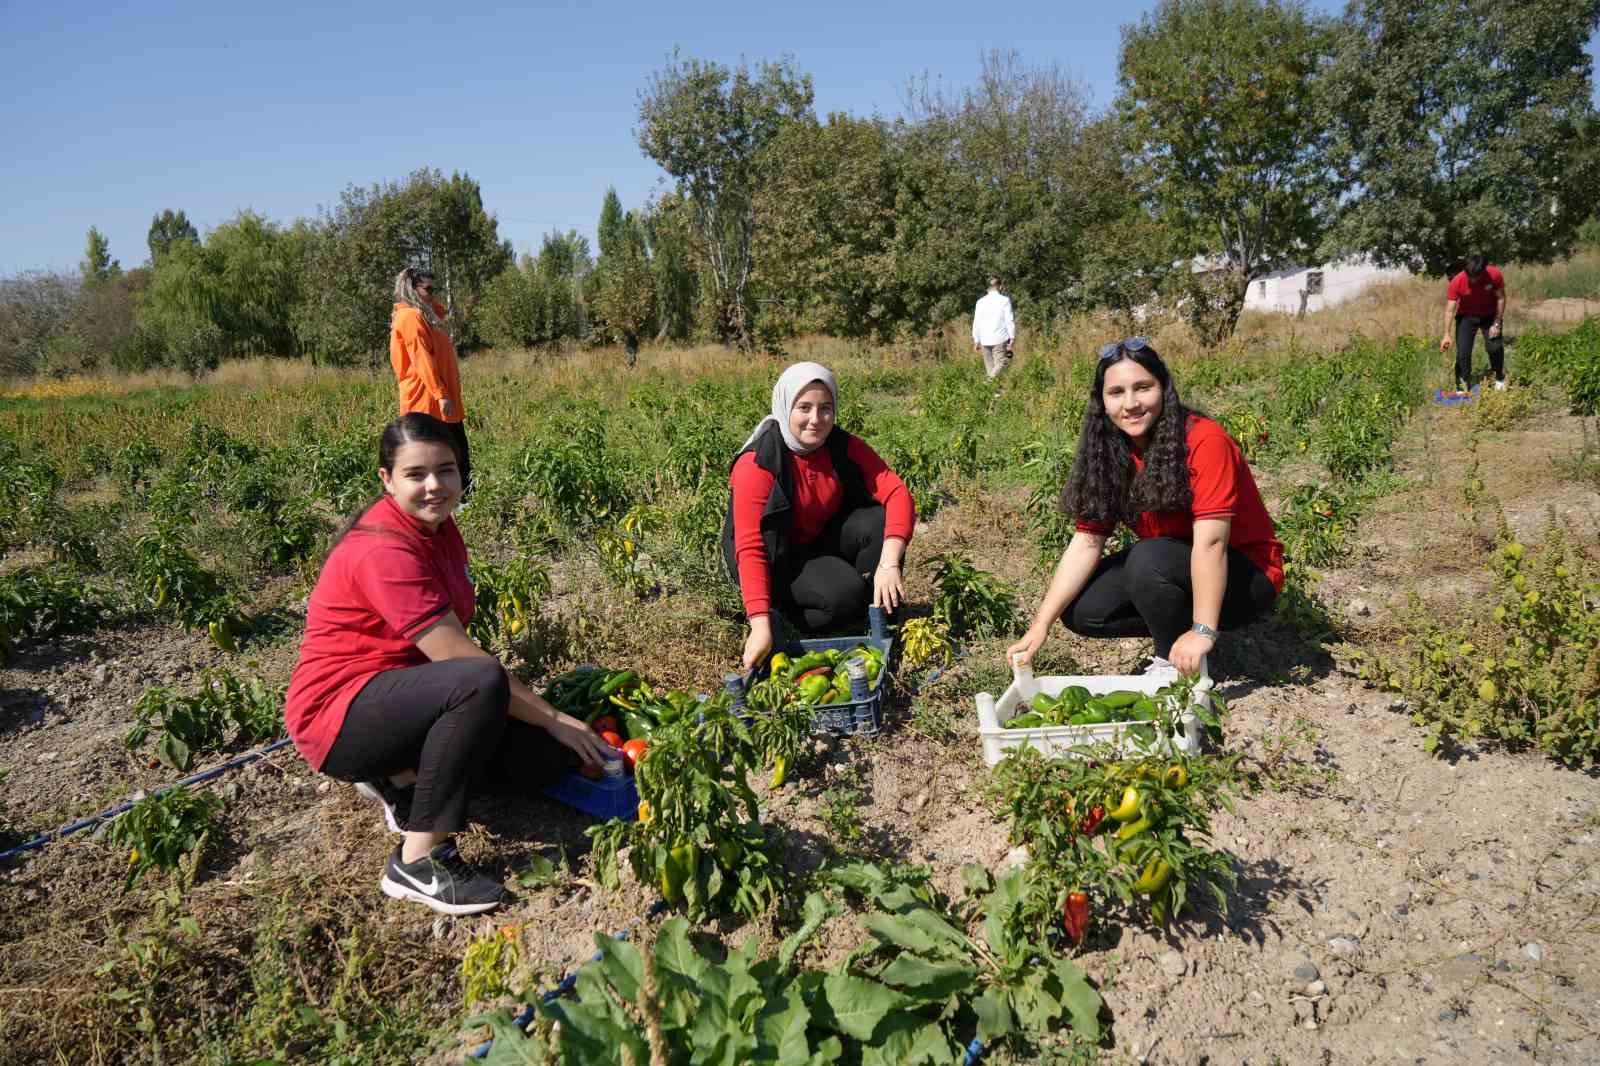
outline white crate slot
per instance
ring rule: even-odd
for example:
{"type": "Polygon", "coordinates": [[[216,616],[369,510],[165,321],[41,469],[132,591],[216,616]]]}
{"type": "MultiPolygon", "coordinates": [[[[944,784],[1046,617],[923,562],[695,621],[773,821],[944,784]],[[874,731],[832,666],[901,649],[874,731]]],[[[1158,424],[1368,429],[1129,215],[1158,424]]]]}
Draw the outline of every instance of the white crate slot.
{"type": "MultiPolygon", "coordinates": [[[[1145,744],[1131,731],[1133,727],[1151,724],[1135,720],[1088,725],[1006,729],[1001,724],[1023,711],[1038,693],[1053,697],[1072,685],[1082,686],[1095,696],[1118,691],[1132,691],[1153,696],[1170,682],[1170,676],[1118,675],[1058,676],[1034,677],[1030,664],[1014,664],[1014,681],[998,699],[988,692],[979,692],[975,698],[986,765],[993,766],[1011,749],[1033,747],[1048,755],[1071,754],[1073,748],[1086,745],[1108,743],[1131,755],[1146,751],[1165,753],[1173,749],[1192,754],[1200,752],[1201,725],[1191,706],[1179,710],[1177,722],[1179,728],[1169,740],[1158,732],[1154,745],[1145,744]]],[[[1192,692],[1192,702],[1203,706],[1213,686],[1203,659],[1199,679],[1192,692]]]]}

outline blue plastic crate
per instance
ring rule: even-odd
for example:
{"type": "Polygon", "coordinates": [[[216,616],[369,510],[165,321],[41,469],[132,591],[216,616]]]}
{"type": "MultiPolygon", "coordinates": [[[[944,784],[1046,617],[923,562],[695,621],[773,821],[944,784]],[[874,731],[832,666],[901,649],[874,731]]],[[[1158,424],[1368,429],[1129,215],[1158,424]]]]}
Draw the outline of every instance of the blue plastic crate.
{"type": "MultiPolygon", "coordinates": [[[[869,695],[861,700],[831,704],[819,705],[815,708],[814,731],[840,735],[875,735],[882,727],[884,695],[894,642],[887,634],[885,613],[881,608],[873,607],[869,609],[869,635],[791,640],[780,649],[792,659],[816,651],[838,650],[843,651],[865,644],[884,652],[884,666],[869,695]]],[[[763,663],[745,679],[747,685],[763,679],[770,674],[770,667],[763,663]]]]}
{"type": "Polygon", "coordinates": [[[615,778],[588,779],[578,773],[570,773],[542,791],[545,796],[603,820],[614,818],[630,821],[636,820],[640,800],[635,782],[631,775],[615,778]]]}

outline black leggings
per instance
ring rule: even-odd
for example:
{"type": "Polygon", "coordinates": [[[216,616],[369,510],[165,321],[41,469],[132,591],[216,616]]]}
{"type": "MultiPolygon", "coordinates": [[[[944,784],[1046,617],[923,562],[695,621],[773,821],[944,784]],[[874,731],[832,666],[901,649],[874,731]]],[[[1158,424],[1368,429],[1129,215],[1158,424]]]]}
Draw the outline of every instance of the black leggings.
{"type": "Polygon", "coordinates": [[[1457,315],[1455,322],[1456,381],[1472,385],[1472,354],[1477,333],[1481,329],[1485,336],[1485,349],[1489,357],[1491,368],[1497,381],[1504,381],[1504,342],[1502,337],[1489,337],[1488,332],[1495,322],[1494,315],[1457,315]]]}
{"type": "Polygon", "coordinates": [[[816,631],[864,617],[872,597],[871,580],[882,554],[885,511],[879,504],[836,514],[816,541],[792,548],[773,583],[782,609],[796,609],[806,628],[816,631]]]}
{"type": "MultiPolygon", "coordinates": [[[[1061,615],[1064,626],[1081,635],[1099,637],[1148,635],[1154,638],[1156,655],[1166,659],[1174,642],[1192,626],[1193,596],[1191,573],[1192,544],[1173,538],[1149,538],[1101,560],[1082,591],[1061,615]]],[[[1270,610],[1277,593],[1265,573],[1237,549],[1227,549],[1227,578],[1218,629],[1232,629],[1245,625],[1270,610]]]]}
{"type": "Polygon", "coordinates": [[[510,686],[504,667],[494,658],[474,657],[438,661],[380,673],[369,681],[351,703],[344,723],[322,767],[322,772],[343,781],[369,780],[415,769],[417,778],[407,829],[420,832],[455,832],[465,828],[468,794],[477,790],[522,791],[536,789],[577,767],[577,756],[543,729],[508,717],[510,686]]]}

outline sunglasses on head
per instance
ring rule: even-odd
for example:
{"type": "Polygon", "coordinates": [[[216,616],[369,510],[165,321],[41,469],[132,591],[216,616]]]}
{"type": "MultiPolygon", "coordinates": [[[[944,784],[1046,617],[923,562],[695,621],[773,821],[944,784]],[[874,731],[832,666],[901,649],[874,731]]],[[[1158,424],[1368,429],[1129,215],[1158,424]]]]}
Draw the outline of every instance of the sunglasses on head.
{"type": "Polygon", "coordinates": [[[1099,349],[1099,359],[1103,361],[1112,357],[1123,351],[1135,353],[1149,346],[1149,340],[1147,336],[1139,335],[1119,341],[1107,343],[1099,349]]]}

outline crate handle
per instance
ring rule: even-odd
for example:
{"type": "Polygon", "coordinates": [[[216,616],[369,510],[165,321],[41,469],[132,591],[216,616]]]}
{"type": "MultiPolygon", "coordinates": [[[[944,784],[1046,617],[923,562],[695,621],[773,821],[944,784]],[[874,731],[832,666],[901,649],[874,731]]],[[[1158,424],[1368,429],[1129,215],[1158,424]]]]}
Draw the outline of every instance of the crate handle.
{"type": "Polygon", "coordinates": [[[1014,684],[1023,698],[1029,700],[1040,691],[1032,670],[1031,664],[1019,651],[1012,659],[1014,684]]]}

